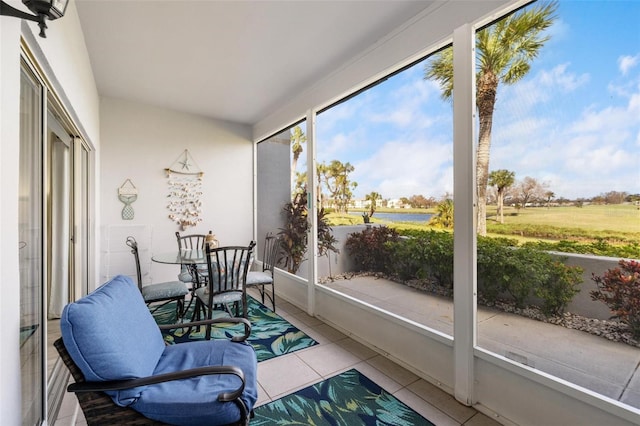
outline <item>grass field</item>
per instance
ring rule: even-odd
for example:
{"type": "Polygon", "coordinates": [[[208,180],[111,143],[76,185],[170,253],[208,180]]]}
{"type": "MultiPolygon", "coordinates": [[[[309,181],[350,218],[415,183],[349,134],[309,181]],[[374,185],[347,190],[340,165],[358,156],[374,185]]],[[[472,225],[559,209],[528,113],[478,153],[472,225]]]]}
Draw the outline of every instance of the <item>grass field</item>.
{"type": "MultiPolygon", "coordinates": [[[[533,240],[556,241],[560,240],[591,241],[599,239],[607,241],[613,244],[640,242],[640,209],[632,204],[622,204],[618,205],[588,205],[581,207],[570,206],[556,207],[531,207],[517,210],[511,207],[505,207],[504,224],[497,222],[495,206],[488,206],[488,214],[487,225],[489,235],[515,238],[523,242],[533,240]]],[[[364,223],[359,215],[343,215],[332,213],[328,215],[331,226],[350,225],[364,223]]],[[[374,223],[382,223],[402,229],[430,229],[428,225],[402,222],[392,223],[377,219],[375,215],[370,219],[374,223]]],[[[435,213],[430,209],[379,209],[378,212],[409,213],[435,213]]]]}
{"type": "MultiPolygon", "coordinates": [[[[590,205],[579,208],[571,206],[546,208],[542,207],[533,207],[517,210],[511,207],[505,208],[505,224],[522,224],[555,226],[571,228],[580,228],[584,230],[601,231],[612,231],[624,233],[640,233],[640,209],[631,204],[622,204],[618,205],[590,205]]],[[[496,220],[495,209],[488,208],[489,213],[488,222],[496,220]]]]}

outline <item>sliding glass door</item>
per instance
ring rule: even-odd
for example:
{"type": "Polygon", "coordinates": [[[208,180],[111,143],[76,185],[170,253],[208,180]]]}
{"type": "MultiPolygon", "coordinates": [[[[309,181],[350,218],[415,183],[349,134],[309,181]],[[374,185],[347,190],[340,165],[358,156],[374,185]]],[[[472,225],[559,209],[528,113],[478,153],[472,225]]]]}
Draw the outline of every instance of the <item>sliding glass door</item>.
{"type": "Polygon", "coordinates": [[[43,339],[44,335],[42,301],[43,297],[43,251],[44,247],[43,222],[43,154],[41,141],[42,137],[42,88],[35,76],[23,67],[21,77],[20,149],[19,188],[19,219],[20,309],[20,344],[21,366],[22,424],[28,425],[41,423],[43,419],[43,356],[44,350],[43,339]]]}
{"type": "Polygon", "coordinates": [[[71,277],[70,273],[72,264],[70,254],[71,230],[71,210],[72,202],[71,198],[72,184],[72,147],[73,139],[64,129],[56,117],[49,111],[47,123],[48,130],[47,134],[50,154],[50,170],[48,191],[49,197],[49,239],[50,243],[47,300],[48,298],[47,315],[48,320],[60,318],[64,306],[69,302],[71,282],[71,277]]]}
{"type": "Polygon", "coordinates": [[[20,314],[21,318],[20,330],[22,410],[22,425],[36,425],[54,421],[68,379],[65,369],[59,367],[59,359],[52,343],[60,336],[59,321],[64,305],[87,293],[89,272],[90,213],[89,202],[90,150],[78,133],[65,109],[50,89],[27,62],[23,62],[21,84],[19,205],[20,314]]]}

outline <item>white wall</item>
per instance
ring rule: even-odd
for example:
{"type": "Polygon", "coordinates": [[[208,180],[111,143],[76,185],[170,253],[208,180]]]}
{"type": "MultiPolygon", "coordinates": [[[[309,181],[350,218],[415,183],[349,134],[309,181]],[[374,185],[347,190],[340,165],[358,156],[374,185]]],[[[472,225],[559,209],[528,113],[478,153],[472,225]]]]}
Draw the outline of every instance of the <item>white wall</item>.
{"type": "MultiPolygon", "coordinates": [[[[20,39],[22,35],[65,106],[82,127],[85,138],[95,147],[99,146],[99,115],[97,94],[74,2],[70,3],[65,18],[50,23],[46,39],[39,38],[37,24],[23,23],[18,19],[10,17],[0,17],[0,236],[0,279],[2,284],[0,292],[0,316],[3,326],[0,330],[0,339],[3,343],[3,348],[0,352],[0,364],[3,368],[3,379],[0,383],[0,416],[3,424],[12,425],[21,423],[20,385],[19,332],[20,316],[17,296],[19,292],[18,248],[18,191],[19,137],[20,39]]],[[[10,1],[12,5],[22,10],[26,10],[19,1],[10,1]]]]}
{"type": "Polygon", "coordinates": [[[201,117],[112,98],[103,98],[101,102],[101,175],[102,189],[100,194],[102,210],[101,280],[119,273],[134,274],[133,257],[125,245],[125,236],[131,234],[138,240],[141,250],[145,250],[140,263],[151,268],[150,275],[143,280],[163,281],[176,279],[178,267],[147,262],[149,254],[178,249],[174,233],[182,230],[179,225],[169,219],[167,205],[168,185],[166,171],[187,148],[203,174],[202,222],[198,226],[186,229],[186,233],[205,233],[212,229],[221,245],[248,244],[253,236],[253,146],[250,138],[251,130],[248,126],[201,117]],[[123,220],[120,215],[124,205],[118,198],[118,188],[129,178],[138,190],[138,198],[132,205],[135,212],[134,220],[123,220]]]}
{"type": "Polygon", "coordinates": [[[9,424],[20,424],[20,394],[19,329],[20,325],[19,312],[19,304],[15,296],[19,294],[18,247],[18,188],[17,184],[19,151],[18,135],[19,127],[19,44],[19,21],[0,17],[0,201],[0,281],[2,285],[0,292],[0,315],[3,325],[0,329],[0,341],[4,342],[3,348],[0,352],[0,364],[4,369],[3,379],[0,383],[0,417],[9,424]]]}

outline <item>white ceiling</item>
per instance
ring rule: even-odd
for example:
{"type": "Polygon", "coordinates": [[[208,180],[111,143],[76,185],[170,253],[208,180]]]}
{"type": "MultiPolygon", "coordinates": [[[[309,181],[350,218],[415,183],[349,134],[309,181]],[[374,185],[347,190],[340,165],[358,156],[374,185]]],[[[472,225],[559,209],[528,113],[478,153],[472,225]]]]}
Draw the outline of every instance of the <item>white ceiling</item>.
{"type": "Polygon", "coordinates": [[[99,93],[103,96],[122,98],[177,110],[241,123],[254,124],[301,91],[330,73],[427,7],[434,1],[376,0],[290,0],[219,1],[209,0],[77,0],[76,4],[99,93]]]}

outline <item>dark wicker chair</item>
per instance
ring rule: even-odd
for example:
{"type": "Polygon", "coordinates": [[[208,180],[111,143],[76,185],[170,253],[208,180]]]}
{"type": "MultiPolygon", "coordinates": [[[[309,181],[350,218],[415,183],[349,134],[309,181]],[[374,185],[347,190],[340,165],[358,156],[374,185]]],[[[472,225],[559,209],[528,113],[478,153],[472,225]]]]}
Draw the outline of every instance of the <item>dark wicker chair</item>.
{"type": "MultiPolygon", "coordinates": [[[[106,390],[121,389],[148,384],[145,378],[139,379],[124,380],[115,382],[86,382],[84,376],[67,351],[62,338],[58,338],[54,343],[57,352],[74,379],[74,383],[68,386],[67,391],[75,393],[88,425],[102,425],[106,426],[119,425],[164,425],[166,424],[149,419],[133,409],[116,405],[111,398],[102,391],[106,390]]],[[[217,323],[243,323],[245,327],[244,335],[235,336],[230,340],[237,341],[243,341],[250,336],[251,327],[249,322],[241,318],[227,318],[225,319],[214,319],[188,323],[189,326],[199,326],[217,323]]],[[[254,412],[246,413],[245,407],[241,406],[241,411],[246,414],[240,421],[229,426],[247,425],[254,412]]],[[[152,383],[180,379],[181,372],[164,376],[164,380],[153,380],[152,383]]],[[[162,330],[169,330],[179,328],[184,328],[185,324],[159,325],[162,330]]],[[[216,374],[220,371],[220,367],[209,367],[211,371],[200,373],[203,374],[216,374]]],[[[191,373],[183,377],[189,377],[194,374],[191,373]]]]}
{"type": "MultiPolygon", "coordinates": [[[[143,416],[133,409],[116,405],[110,397],[101,391],[83,392],[79,391],[75,393],[88,425],[162,425],[163,423],[156,422],[143,416]]],[[[54,341],[54,346],[58,352],[62,360],[70,372],[74,380],[76,385],[85,383],[84,377],[81,372],[68,353],[61,338],[54,341]]],[[[71,391],[71,385],[68,390],[71,391]]]]}
{"type": "Polygon", "coordinates": [[[85,297],[64,307],[60,323],[62,337],[53,344],[75,380],[66,390],[75,393],[88,425],[144,425],[162,422],[206,421],[210,424],[247,425],[257,398],[257,364],[254,349],[245,342],[251,332],[251,323],[243,318],[220,318],[166,325],[157,325],[130,277],[118,275],[85,297]],[[175,341],[192,328],[205,326],[209,329],[212,324],[242,325],[243,330],[230,331],[229,338],[213,341],[189,341],[168,346],[160,332],[172,333],[175,341]],[[211,391],[202,392],[202,385],[211,391]],[[170,330],[181,331],[174,334],[170,330]],[[154,386],[161,383],[165,386],[154,386]]]}

